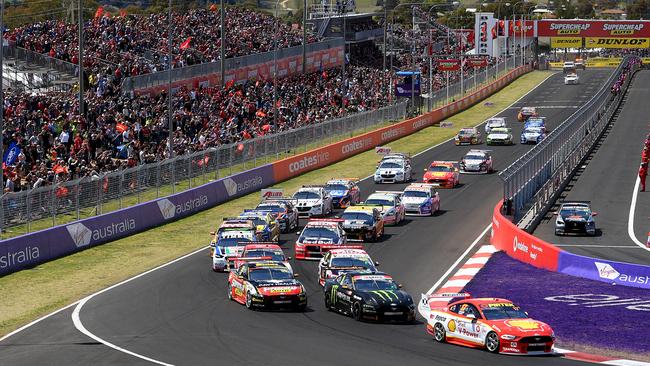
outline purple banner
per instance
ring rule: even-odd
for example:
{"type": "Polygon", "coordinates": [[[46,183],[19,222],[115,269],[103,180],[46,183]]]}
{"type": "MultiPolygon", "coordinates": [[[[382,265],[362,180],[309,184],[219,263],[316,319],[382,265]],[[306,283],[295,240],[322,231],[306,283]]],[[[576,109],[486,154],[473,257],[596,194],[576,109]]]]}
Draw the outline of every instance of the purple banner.
{"type": "Polygon", "coordinates": [[[650,289],[650,266],[611,261],[581,256],[566,252],[561,252],[558,267],[558,272],[574,276],[605,282],[612,284],[650,289]]]}
{"type": "Polygon", "coordinates": [[[94,217],[9,239],[0,242],[0,275],[11,273],[96,245],[108,242],[143,231],[166,222],[179,219],[274,184],[272,168],[269,164],[225,178],[170,196],[94,217]]]}

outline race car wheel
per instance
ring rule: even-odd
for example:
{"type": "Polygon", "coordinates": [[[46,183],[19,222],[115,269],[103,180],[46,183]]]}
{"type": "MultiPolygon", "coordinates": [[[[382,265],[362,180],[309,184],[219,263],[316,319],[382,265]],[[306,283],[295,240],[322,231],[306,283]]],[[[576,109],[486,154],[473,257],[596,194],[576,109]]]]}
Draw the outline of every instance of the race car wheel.
{"type": "Polygon", "coordinates": [[[229,300],[233,300],[232,292],[232,288],[230,284],[228,284],[228,291],[227,295],[229,300]]]}
{"type": "Polygon", "coordinates": [[[331,306],[330,298],[330,294],[328,294],[326,293],[324,297],[324,303],[325,307],[328,311],[332,311],[333,310],[331,306]]]}
{"type": "Polygon", "coordinates": [[[486,347],[488,351],[494,353],[498,353],[499,351],[499,340],[498,335],[494,332],[490,332],[486,337],[486,342],[485,340],[486,347]]]}
{"type": "Polygon", "coordinates": [[[354,319],[358,321],[361,321],[362,319],[362,311],[360,303],[356,302],[351,305],[351,314],[354,319]]]}
{"type": "Polygon", "coordinates": [[[436,323],[434,326],[434,339],[438,342],[445,342],[446,340],[446,332],[443,325],[440,323],[436,323]]]}
{"type": "Polygon", "coordinates": [[[252,309],[252,296],[248,293],[246,296],[246,300],[245,304],[248,309],[252,309]]]}

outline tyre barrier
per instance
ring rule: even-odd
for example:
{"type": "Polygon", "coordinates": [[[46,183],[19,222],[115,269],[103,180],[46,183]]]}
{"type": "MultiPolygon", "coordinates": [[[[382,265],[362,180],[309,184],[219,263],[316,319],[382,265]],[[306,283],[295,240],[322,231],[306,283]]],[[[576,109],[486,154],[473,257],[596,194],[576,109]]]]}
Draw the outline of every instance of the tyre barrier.
{"type": "Polygon", "coordinates": [[[186,217],[204,210],[305,173],[334,163],[413,133],[443,120],[447,117],[463,110],[486,98],[507,85],[521,75],[532,70],[528,65],[513,70],[491,83],[459,100],[423,115],[272,163],[268,164],[202,185],[179,193],[108,213],[0,241],[0,276],[31,267],[72,253],[138,233],[163,224],[186,217]]]}
{"type": "Polygon", "coordinates": [[[650,266],[613,261],[577,255],[563,250],[547,242],[528,233],[517,226],[506,216],[502,214],[502,205],[501,201],[494,209],[492,221],[491,243],[497,250],[501,250],[511,257],[535,267],[569,275],[618,285],[650,289],[650,266]]]}

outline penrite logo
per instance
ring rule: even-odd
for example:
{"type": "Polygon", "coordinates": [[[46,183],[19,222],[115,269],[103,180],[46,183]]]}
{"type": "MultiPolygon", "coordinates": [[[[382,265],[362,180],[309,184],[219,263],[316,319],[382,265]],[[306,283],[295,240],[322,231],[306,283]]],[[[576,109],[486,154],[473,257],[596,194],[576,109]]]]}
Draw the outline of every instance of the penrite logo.
{"type": "Polygon", "coordinates": [[[310,156],[306,156],[299,160],[289,164],[289,172],[294,173],[299,172],[312,166],[320,164],[322,162],[327,162],[330,158],[328,152],[323,152],[321,153],[316,153],[310,156]]]}
{"type": "Polygon", "coordinates": [[[208,198],[205,194],[198,197],[184,202],[184,203],[176,205],[168,199],[162,199],[157,202],[159,208],[165,220],[172,219],[177,214],[181,214],[185,212],[199,208],[208,204],[208,198]]]}
{"type": "Polygon", "coordinates": [[[599,277],[601,278],[608,279],[612,280],[617,278],[621,274],[617,271],[609,264],[608,263],[594,262],[598,270],[599,277]]]}
{"type": "Polygon", "coordinates": [[[348,154],[353,153],[356,151],[361,150],[367,147],[372,145],[372,139],[370,138],[364,138],[364,139],[356,141],[351,142],[342,146],[341,150],[343,154],[348,154]]]}
{"type": "Polygon", "coordinates": [[[76,223],[65,226],[69,233],[75,244],[78,248],[86,246],[90,244],[91,240],[97,241],[111,237],[115,235],[121,234],[127,231],[135,229],[136,223],[135,219],[130,218],[118,223],[113,223],[95,230],[91,230],[82,223],[76,223]]]}
{"type": "MultiPolygon", "coordinates": [[[[226,178],[223,180],[228,196],[231,197],[237,194],[237,193],[261,186],[263,184],[263,180],[261,176],[257,175],[253,177],[238,183],[231,178],[226,178]]],[[[206,199],[207,202],[207,196],[206,199]]]]}

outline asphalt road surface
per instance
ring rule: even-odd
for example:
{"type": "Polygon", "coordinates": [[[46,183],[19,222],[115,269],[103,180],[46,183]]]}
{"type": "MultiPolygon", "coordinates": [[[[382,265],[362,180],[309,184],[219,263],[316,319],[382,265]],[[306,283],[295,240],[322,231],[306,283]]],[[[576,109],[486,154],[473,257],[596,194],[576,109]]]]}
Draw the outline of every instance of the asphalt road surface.
{"type": "MultiPolygon", "coordinates": [[[[446,344],[436,344],[426,332],[422,323],[409,325],[362,323],[341,315],[326,311],[316,273],[317,262],[291,261],[308,292],[309,309],[306,313],[254,312],[226,298],[227,274],[212,273],[206,250],[94,297],[80,310],[80,318],[86,329],[102,339],[130,351],[163,362],[180,365],[226,364],[239,365],[290,365],[295,364],[324,365],[489,365],[521,365],[523,358],[503,356],[446,344]]],[[[381,262],[380,269],[394,276],[416,300],[435,283],[489,224],[494,206],[501,198],[502,186],[498,175],[461,175],[461,187],[441,192],[442,212],[434,217],[413,218],[401,226],[387,228],[384,241],[365,245],[373,259],[381,262]]],[[[30,365],[143,364],[147,362],[98,343],[77,331],[72,322],[70,308],[35,325],[0,343],[0,365],[30,365]]],[[[537,106],[552,129],[571,114],[603,85],[611,71],[591,69],[581,72],[582,85],[564,86],[562,73],[556,74],[520,101],[499,115],[506,117],[517,139],[522,127],[515,116],[521,106],[537,106]]],[[[433,160],[458,160],[471,147],[457,147],[447,142],[414,158],[415,178],[420,182],[423,169],[433,160]]],[[[496,169],[502,169],[533,146],[517,145],[492,148],[496,169]]],[[[566,365],[579,363],[558,357],[526,357],[526,365],[566,365]]],[[[375,186],[371,179],[360,183],[364,196],[376,190],[402,190],[405,184],[375,186]]],[[[292,256],[295,234],[282,235],[282,246],[292,256]]],[[[197,233],[197,242],[208,242],[208,234],[197,233]]]]}
{"type": "MultiPolygon", "coordinates": [[[[535,235],[559,246],[563,249],[581,255],[618,261],[645,264],[650,264],[650,253],[634,243],[628,233],[628,222],[630,207],[638,171],[643,143],[649,131],[650,107],[648,96],[650,92],[650,71],[641,71],[636,74],[629,89],[626,100],[617,119],[600,142],[595,151],[571,182],[558,201],[583,200],[590,200],[594,211],[599,214],[595,218],[597,230],[596,237],[572,235],[562,236],[554,236],[555,217],[549,213],[535,231],[535,235]]],[[[641,192],[636,203],[636,210],[634,230],[637,239],[645,243],[649,229],[650,203],[650,192],[641,192]]],[[[560,205],[556,203],[555,210],[560,205]]]]}

